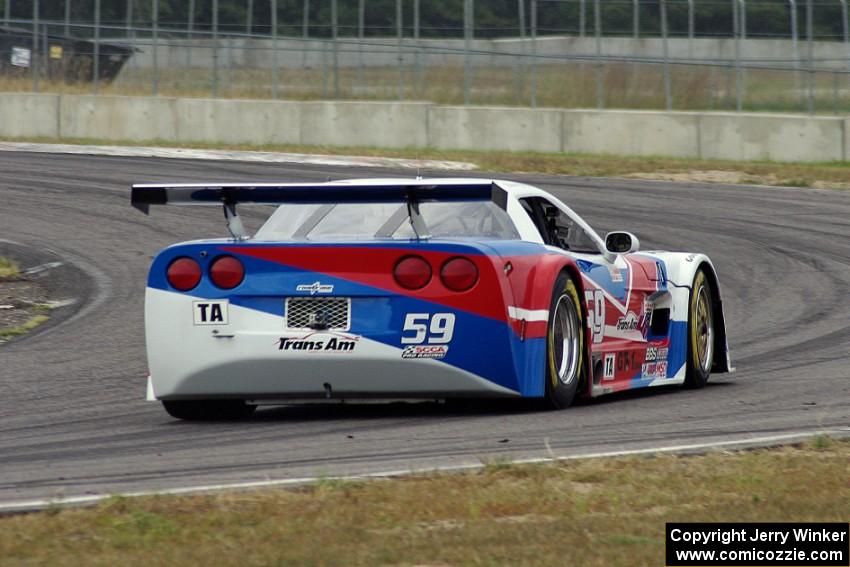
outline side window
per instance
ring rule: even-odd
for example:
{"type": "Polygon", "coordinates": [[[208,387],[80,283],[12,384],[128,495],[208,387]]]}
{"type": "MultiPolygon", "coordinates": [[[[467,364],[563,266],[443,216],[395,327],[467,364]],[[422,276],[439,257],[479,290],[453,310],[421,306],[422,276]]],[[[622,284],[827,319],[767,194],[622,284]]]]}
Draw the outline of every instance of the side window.
{"type": "Polygon", "coordinates": [[[540,210],[539,198],[524,198],[519,200],[523,208],[527,213],[531,219],[540,234],[541,237],[546,244],[552,244],[547,231],[545,228],[545,224],[541,209],[540,210]]]}
{"type": "Polygon", "coordinates": [[[588,253],[598,253],[599,251],[593,241],[581,227],[574,223],[572,219],[558,207],[546,200],[541,198],[540,203],[546,234],[545,240],[552,245],[575,252],[588,253]]]}

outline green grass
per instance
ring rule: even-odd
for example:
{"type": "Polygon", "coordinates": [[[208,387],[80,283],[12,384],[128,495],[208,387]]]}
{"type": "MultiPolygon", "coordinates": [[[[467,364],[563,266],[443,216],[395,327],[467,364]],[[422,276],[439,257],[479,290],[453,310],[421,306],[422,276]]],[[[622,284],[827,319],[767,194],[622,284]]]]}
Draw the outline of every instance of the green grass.
{"type": "Polygon", "coordinates": [[[143,142],[64,138],[4,138],[8,141],[26,141],[46,143],[126,145],[145,145],[163,147],[306,153],[329,155],[349,155],[459,161],[473,163],[483,171],[501,173],[518,173],[523,172],[598,177],[632,177],[689,181],[712,181],[730,183],[838,189],[850,189],[850,162],[798,163],[781,163],[765,161],[739,161],[654,157],[641,157],[577,154],[525,152],[450,150],[428,148],[386,149],[370,147],[337,147],[271,144],[261,145],[218,143],[154,141],[143,142]]]}
{"type": "Polygon", "coordinates": [[[301,489],[222,493],[213,495],[113,498],[88,509],[54,509],[34,514],[0,517],[0,555],[5,565],[250,565],[370,566],[379,565],[554,565],[617,566],[664,565],[664,522],[847,521],[850,508],[850,441],[820,438],[800,446],[738,453],[718,452],[700,456],[657,455],[640,457],[570,461],[543,465],[512,465],[502,462],[463,474],[429,474],[364,482],[321,481],[301,489]]]}
{"type": "Polygon", "coordinates": [[[0,256],[0,279],[6,279],[15,277],[19,275],[19,265],[15,261],[11,259],[6,257],[0,256]]]}
{"type": "Polygon", "coordinates": [[[4,328],[0,328],[0,340],[6,340],[26,334],[45,322],[50,318],[46,315],[35,315],[27,320],[26,322],[20,325],[4,328]]]}

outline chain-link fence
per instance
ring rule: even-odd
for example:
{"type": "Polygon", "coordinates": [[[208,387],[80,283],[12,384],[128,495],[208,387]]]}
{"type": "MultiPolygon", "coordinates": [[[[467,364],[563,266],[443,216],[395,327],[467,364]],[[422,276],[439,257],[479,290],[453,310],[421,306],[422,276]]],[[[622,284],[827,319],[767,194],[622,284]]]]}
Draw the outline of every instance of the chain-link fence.
{"type": "Polygon", "coordinates": [[[475,25],[488,3],[483,0],[457,0],[456,21],[429,26],[429,2],[411,0],[341,0],[239,0],[241,21],[235,21],[232,1],[224,11],[217,0],[186,0],[186,13],[159,17],[164,0],[126,0],[124,19],[101,18],[101,0],[91,0],[72,11],[72,0],[64,0],[65,19],[40,18],[38,0],[5,0],[0,29],[0,89],[135,95],[292,99],[422,100],[446,104],[508,105],[537,107],[838,112],[850,110],[850,43],[846,0],[516,0],[510,25],[475,25]]]}

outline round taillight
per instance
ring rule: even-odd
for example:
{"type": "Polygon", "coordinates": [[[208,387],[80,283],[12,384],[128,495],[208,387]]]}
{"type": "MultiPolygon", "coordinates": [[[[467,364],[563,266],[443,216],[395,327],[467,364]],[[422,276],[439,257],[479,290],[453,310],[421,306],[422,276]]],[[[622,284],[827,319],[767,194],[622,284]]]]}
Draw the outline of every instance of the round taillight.
{"type": "Polygon", "coordinates": [[[394,278],[399,285],[407,289],[419,289],[423,287],[430,281],[432,274],[432,270],[430,265],[424,258],[417,256],[406,256],[397,262],[393,271],[394,278]]]}
{"type": "Polygon", "coordinates": [[[461,257],[456,257],[448,260],[443,264],[440,272],[440,276],[443,283],[448,289],[455,291],[465,291],[473,287],[477,281],[478,277],[478,270],[475,264],[471,260],[461,257]]]}
{"type": "Polygon", "coordinates": [[[198,262],[191,258],[187,257],[179,257],[171,262],[166,273],[167,279],[170,285],[180,291],[187,291],[192,289],[197,286],[201,279],[202,271],[198,262]]]}
{"type": "Polygon", "coordinates": [[[218,287],[224,289],[230,289],[234,288],[240,284],[244,277],[244,268],[241,262],[233,256],[221,256],[214,260],[209,269],[210,280],[218,287]]]}

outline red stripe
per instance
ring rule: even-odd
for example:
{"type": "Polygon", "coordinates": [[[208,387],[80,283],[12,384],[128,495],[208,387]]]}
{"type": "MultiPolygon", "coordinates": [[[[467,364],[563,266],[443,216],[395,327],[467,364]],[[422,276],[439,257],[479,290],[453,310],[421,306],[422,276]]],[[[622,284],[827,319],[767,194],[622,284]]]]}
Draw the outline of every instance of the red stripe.
{"type": "Polygon", "coordinates": [[[505,279],[497,270],[503,270],[501,259],[475,254],[465,256],[476,264],[479,271],[479,280],[469,291],[456,292],[446,289],[439,280],[439,269],[445,261],[460,254],[415,249],[339,246],[330,247],[298,246],[276,246],[247,247],[225,247],[224,250],[234,254],[248,256],[373,287],[395,294],[432,302],[454,309],[502,321],[507,321],[506,297],[511,297],[505,279]],[[393,266],[402,256],[416,254],[426,259],[432,266],[435,277],[421,290],[410,291],[397,285],[392,275],[393,266]]]}

